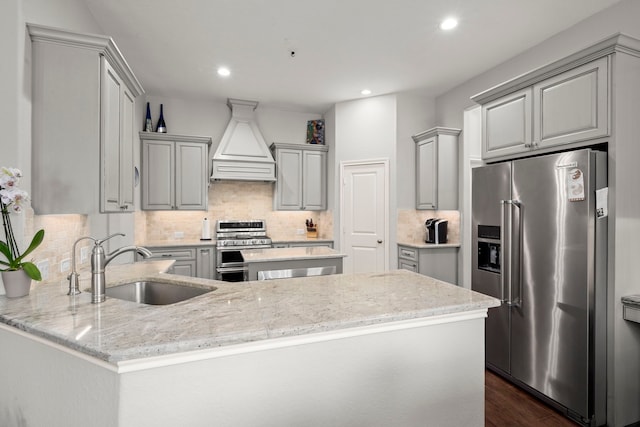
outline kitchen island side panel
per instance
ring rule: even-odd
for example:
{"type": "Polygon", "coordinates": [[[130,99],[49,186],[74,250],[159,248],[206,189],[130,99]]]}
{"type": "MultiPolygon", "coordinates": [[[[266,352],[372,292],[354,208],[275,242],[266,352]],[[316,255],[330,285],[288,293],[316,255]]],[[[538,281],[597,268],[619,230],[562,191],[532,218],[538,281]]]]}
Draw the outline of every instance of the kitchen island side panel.
{"type": "Polygon", "coordinates": [[[164,426],[188,425],[192,427],[217,425],[250,426],[391,426],[484,426],[484,315],[460,321],[453,317],[439,324],[290,345],[239,354],[124,373],[122,377],[120,414],[122,427],[145,425],[164,426]]]}

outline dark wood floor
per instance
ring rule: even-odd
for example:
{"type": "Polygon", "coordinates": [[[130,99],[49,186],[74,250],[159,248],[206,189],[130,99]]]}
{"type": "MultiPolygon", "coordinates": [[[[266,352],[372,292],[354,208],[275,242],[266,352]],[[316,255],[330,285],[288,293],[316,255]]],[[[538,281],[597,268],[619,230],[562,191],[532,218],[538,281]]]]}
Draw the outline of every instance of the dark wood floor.
{"type": "Polygon", "coordinates": [[[545,426],[574,427],[579,426],[541,401],[516,387],[490,371],[486,371],[485,380],[485,427],[492,427],[541,427],[545,426]]]}

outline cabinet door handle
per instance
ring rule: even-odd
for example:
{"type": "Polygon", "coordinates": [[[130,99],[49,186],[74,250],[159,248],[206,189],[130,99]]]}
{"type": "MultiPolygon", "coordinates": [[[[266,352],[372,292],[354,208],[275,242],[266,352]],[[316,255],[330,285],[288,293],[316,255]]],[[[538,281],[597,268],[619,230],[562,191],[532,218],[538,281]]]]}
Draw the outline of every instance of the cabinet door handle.
{"type": "Polygon", "coordinates": [[[383,243],[383,240],[379,240],[381,239],[377,240],[378,245],[379,244],[383,243]]]}

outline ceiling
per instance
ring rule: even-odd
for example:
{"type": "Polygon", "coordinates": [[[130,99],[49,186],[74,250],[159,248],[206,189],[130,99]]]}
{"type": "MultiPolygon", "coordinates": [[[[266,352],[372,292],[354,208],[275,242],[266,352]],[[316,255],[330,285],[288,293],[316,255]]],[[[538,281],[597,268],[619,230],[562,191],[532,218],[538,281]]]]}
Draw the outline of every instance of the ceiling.
{"type": "Polygon", "coordinates": [[[191,99],[225,100],[229,97],[254,100],[279,108],[324,113],[333,103],[364,97],[359,92],[366,87],[372,91],[371,96],[404,91],[416,91],[427,96],[436,96],[489,69],[620,0],[346,0],[180,0],[84,0],[104,33],[112,36],[149,95],[191,99]],[[446,33],[438,28],[440,20],[451,15],[458,17],[459,27],[446,33]],[[227,66],[233,74],[225,78],[218,77],[216,70],[220,66],[227,66]]]}

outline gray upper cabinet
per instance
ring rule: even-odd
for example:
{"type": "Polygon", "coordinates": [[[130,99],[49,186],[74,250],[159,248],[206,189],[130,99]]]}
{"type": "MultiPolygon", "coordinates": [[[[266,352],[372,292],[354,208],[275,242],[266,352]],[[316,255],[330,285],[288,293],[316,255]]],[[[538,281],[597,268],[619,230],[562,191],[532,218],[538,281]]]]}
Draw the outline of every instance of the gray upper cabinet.
{"type": "Polygon", "coordinates": [[[494,101],[483,106],[482,110],[483,132],[483,145],[482,150],[484,158],[489,157],[502,156],[521,152],[530,148],[532,141],[532,91],[530,87],[494,101]]]}
{"type": "Polygon", "coordinates": [[[208,210],[208,153],[212,138],[206,137],[189,136],[140,132],[140,136],[142,143],[142,209],[149,210],[208,210]]]}
{"type": "Polygon", "coordinates": [[[437,127],[412,136],[416,144],[416,209],[445,210],[455,210],[458,206],[458,141],[459,129],[437,127]]]}
{"type": "Polygon", "coordinates": [[[607,58],[600,59],[573,69],[535,85],[533,89],[534,117],[534,141],[541,147],[565,144],[581,140],[598,138],[608,135],[608,65],[607,58]]]}
{"type": "Polygon", "coordinates": [[[32,43],[32,135],[33,139],[32,162],[32,205],[36,214],[55,214],[109,212],[128,212],[134,210],[134,122],[135,98],[144,91],[111,38],[77,33],[27,23],[32,43]]]}
{"type": "Polygon", "coordinates": [[[326,178],[326,168],[328,147],[320,145],[287,144],[275,143],[270,146],[276,161],[277,180],[274,195],[274,210],[325,210],[327,202],[326,178]]]}
{"type": "Polygon", "coordinates": [[[588,49],[514,79],[471,98],[482,105],[482,151],[483,159],[493,161],[549,152],[562,148],[577,148],[609,135],[610,106],[609,87],[609,59],[607,50],[593,51],[588,49]]]}
{"type": "Polygon", "coordinates": [[[104,57],[101,57],[103,63],[102,70],[101,118],[102,162],[102,187],[101,212],[134,211],[134,139],[134,97],[120,78],[115,70],[104,57]]]}

